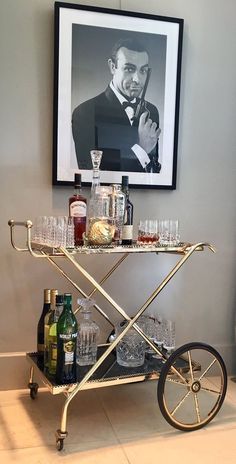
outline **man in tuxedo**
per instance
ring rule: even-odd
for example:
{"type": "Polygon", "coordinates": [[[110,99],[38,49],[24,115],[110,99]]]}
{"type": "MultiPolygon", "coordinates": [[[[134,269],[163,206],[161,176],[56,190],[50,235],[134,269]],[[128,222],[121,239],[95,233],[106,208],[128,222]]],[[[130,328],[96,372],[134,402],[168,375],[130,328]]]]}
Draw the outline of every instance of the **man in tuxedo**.
{"type": "Polygon", "coordinates": [[[78,164],[79,169],[93,169],[90,157],[90,150],[99,149],[103,151],[101,170],[108,170],[135,172],[160,172],[161,166],[158,160],[158,139],[161,131],[159,127],[159,114],[157,108],[149,102],[141,100],[142,105],[140,105],[140,99],[149,71],[149,59],[147,51],[138,41],[131,38],[121,40],[114,46],[108,64],[112,77],[111,81],[106,90],[97,96],[80,104],[72,113],[72,130],[78,164]],[[138,116],[136,112],[137,105],[142,107],[138,116]]]}

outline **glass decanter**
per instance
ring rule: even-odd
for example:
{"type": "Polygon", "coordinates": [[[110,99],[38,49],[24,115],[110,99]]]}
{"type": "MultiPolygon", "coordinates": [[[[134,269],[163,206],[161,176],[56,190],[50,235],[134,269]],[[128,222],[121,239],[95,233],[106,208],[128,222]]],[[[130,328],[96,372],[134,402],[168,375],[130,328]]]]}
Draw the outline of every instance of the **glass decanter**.
{"type": "Polygon", "coordinates": [[[81,366],[90,365],[95,364],[97,357],[97,349],[98,339],[100,332],[98,325],[91,319],[92,312],[91,308],[96,301],[86,298],[76,300],[81,307],[80,314],[82,315],[82,319],[79,323],[77,342],[77,364],[81,366]]]}

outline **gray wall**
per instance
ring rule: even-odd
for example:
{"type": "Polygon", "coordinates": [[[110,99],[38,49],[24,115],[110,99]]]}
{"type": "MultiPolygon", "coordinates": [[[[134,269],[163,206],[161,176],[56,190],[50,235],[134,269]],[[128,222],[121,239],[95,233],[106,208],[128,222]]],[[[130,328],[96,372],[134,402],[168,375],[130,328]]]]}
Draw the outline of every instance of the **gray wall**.
{"type": "MultiPolygon", "coordinates": [[[[215,245],[217,253],[195,253],[150,308],[149,312],[161,311],[177,321],[177,344],[195,340],[205,341],[219,349],[226,361],[230,372],[235,372],[234,314],[235,310],[235,213],[236,85],[236,53],[235,26],[236,4],[234,0],[150,0],[144,4],[141,0],[101,0],[80,3],[185,18],[181,94],[177,186],[175,191],[142,190],[131,192],[135,208],[135,229],[141,217],[176,217],[180,219],[182,239],[189,241],[208,241],[215,245]]],[[[44,215],[66,214],[70,188],[52,187],[51,181],[53,77],[53,0],[0,0],[0,44],[1,84],[0,133],[1,155],[0,159],[1,233],[0,254],[1,275],[0,284],[1,307],[0,342],[0,368],[7,375],[1,376],[0,389],[21,387],[27,384],[26,365],[23,355],[25,351],[34,351],[36,346],[36,326],[41,311],[43,290],[47,287],[70,291],[71,287],[44,262],[14,251],[10,246],[7,222],[10,217],[19,220],[44,215]]],[[[145,299],[175,261],[174,257],[144,256],[131,256],[105,286],[131,315],[145,299]],[[125,277],[127,286],[124,292],[121,279],[125,277]]],[[[102,276],[102,271],[114,258],[101,261],[96,256],[82,261],[95,275],[102,276]]],[[[109,331],[109,326],[98,319],[104,338],[109,331]]],[[[113,313],[113,321],[118,316],[113,313]]]]}

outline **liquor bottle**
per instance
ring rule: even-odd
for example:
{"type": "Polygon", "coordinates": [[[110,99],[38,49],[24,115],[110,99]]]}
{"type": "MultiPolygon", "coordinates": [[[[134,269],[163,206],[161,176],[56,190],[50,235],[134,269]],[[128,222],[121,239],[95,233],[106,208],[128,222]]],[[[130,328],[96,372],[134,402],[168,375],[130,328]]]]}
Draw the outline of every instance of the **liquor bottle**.
{"type": "Polygon", "coordinates": [[[87,205],[87,200],[81,193],[81,174],[76,173],[74,179],[74,195],[69,198],[69,216],[73,217],[74,221],[74,226],[75,246],[83,245],[83,235],[86,231],[86,227],[87,205]]]}
{"type": "Polygon", "coordinates": [[[50,289],[44,289],[44,302],[42,312],[38,323],[37,330],[37,351],[39,355],[43,357],[44,353],[44,322],[45,316],[48,312],[50,309],[50,289]]]}
{"type": "Polygon", "coordinates": [[[120,184],[112,184],[111,187],[112,187],[112,191],[110,195],[108,196],[110,197],[109,212],[111,220],[112,220],[116,230],[115,231],[114,242],[119,245],[122,241],[121,237],[122,227],[124,222],[125,204],[125,194],[122,192],[120,184]]]}
{"type": "Polygon", "coordinates": [[[57,357],[56,380],[58,384],[64,384],[74,382],[76,381],[76,354],[77,336],[78,326],[76,318],[72,310],[72,295],[67,293],[64,296],[64,308],[62,313],[58,320],[57,327],[57,357]]]}
{"type": "Polygon", "coordinates": [[[133,236],[133,205],[130,200],[129,197],[129,177],[127,176],[122,176],[122,190],[126,197],[125,206],[124,223],[122,229],[122,245],[130,245],[132,244],[133,236]]]}
{"type": "Polygon", "coordinates": [[[48,372],[51,376],[56,374],[57,354],[57,323],[60,316],[63,310],[64,295],[56,295],[56,303],[55,310],[51,311],[49,317],[48,326],[48,372]]]}
{"type": "Polygon", "coordinates": [[[93,168],[92,175],[92,180],[90,194],[88,210],[88,222],[87,226],[89,231],[91,225],[97,217],[97,195],[98,189],[100,186],[100,165],[102,157],[103,152],[101,151],[95,150],[91,150],[90,153],[93,168]]]}
{"type": "Polygon", "coordinates": [[[84,298],[85,299],[79,299],[78,302],[82,307],[81,313],[84,319],[79,323],[77,343],[77,362],[80,366],[91,365],[95,363],[97,359],[97,346],[98,338],[100,331],[98,325],[93,321],[91,319],[92,312],[90,308],[96,301],[84,298]]]}
{"type": "Polygon", "coordinates": [[[56,295],[58,294],[58,290],[54,289],[51,289],[51,299],[50,308],[48,312],[46,314],[44,320],[44,369],[47,370],[48,368],[49,349],[48,340],[49,323],[49,319],[52,314],[55,310],[56,304],[56,295]]]}

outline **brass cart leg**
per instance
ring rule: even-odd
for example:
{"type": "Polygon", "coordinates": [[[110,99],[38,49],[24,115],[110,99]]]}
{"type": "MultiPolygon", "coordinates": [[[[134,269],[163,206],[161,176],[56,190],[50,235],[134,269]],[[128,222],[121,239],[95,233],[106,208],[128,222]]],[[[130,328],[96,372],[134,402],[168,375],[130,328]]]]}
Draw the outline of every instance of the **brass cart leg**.
{"type": "MultiPolygon", "coordinates": [[[[95,286],[94,289],[88,295],[79,287],[51,257],[45,254],[44,255],[51,264],[69,281],[79,292],[81,294],[86,298],[91,298],[98,289],[95,286]]],[[[127,257],[129,253],[125,253],[111,268],[107,273],[101,280],[99,284],[100,285],[102,285],[113,273],[127,257]]],[[[114,327],[113,323],[110,320],[106,313],[105,313],[95,302],[94,307],[110,324],[114,327]]],[[[78,307],[74,312],[75,315],[79,309],[78,307]]]]}
{"type": "MultiPolygon", "coordinates": [[[[106,358],[112,351],[132,326],[156,352],[164,358],[164,356],[142,331],[135,322],[162,290],[172,278],[184,263],[191,255],[195,250],[198,245],[194,245],[187,251],[162,282],[137,312],[136,316],[132,320],[125,312],[97,282],[70,254],[66,249],[61,248],[64,254],[72,263],[94,286],[128,322],[127,325],[119,336],[111,343],[103,354],[92,367],[82,380],[70,394],[69,392],[62,411],[61,422],[61,429],[57,431],[57,447],[60,451],[63,447],[63,442],[67,435],[66,427],[67,421],[67,412],[69,404],[72,399],[89,379],[106,358]]],[[[184,377],[172,366],[172,371],[174,372],[185,382],[184,377]]]]}
{"type": "Polygon", "coordinates": [[[30,390],[30,398],[34,400],[36,398],[38,390],[38,383],[34,382],[33,379],[34,373],[34,369],[32,365],[30,368],[30,376],[29,380],[28,387],[30,390]]]}

